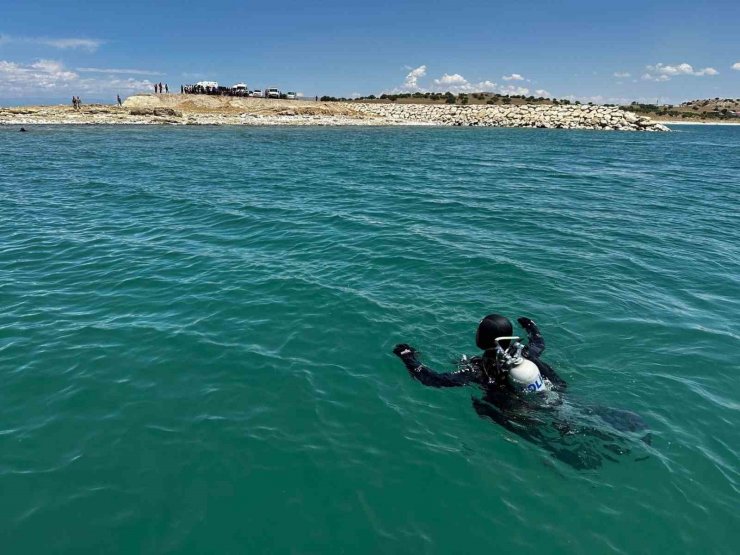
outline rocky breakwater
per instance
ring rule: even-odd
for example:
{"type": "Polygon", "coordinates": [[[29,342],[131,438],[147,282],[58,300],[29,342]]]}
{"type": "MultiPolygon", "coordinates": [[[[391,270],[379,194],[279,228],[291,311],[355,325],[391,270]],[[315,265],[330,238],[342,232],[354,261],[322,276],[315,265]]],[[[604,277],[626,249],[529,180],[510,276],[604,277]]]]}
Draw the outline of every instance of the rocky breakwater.
{"type": "Polygon", "coordinates": [[[397,104],[366,104],[352,103],[352,108],[362,113],[384,119],[392,124],[415,123],[456,126],[517,127],[575,129],[587,129],[637,131],[670,131],[667,127],[646,117],[642,117],[617,107],[577,105],[474,105],[463,106],[451,105],[397,104]]]}
{"type": "Polygon", "coordinates": [[[646,117],[641,117],[616,107],[569,105],[457,105],[403,104],[351,102],[317,102],[301,100],[278,100],[171,94],[160,95],[142,94],[129,97],[121,106],[90,104],[76,110],[69,106],[29,106],[13,108],[0,108],[0,124],[128,124],[217,125],[426,125],[592,129],[667,131],[667,127],[646,117]]]}

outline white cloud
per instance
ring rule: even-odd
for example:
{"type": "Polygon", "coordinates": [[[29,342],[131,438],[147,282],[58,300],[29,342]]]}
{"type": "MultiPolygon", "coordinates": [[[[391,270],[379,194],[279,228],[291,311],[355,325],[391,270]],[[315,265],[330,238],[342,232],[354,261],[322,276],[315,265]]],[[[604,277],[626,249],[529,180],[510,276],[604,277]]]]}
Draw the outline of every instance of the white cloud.
{"type": "Polygon", "coordinates": [[[665,65],[661,63],[659,63],[653,66],[647,66],[647,69],[665,75],[692,74],[694,73],[693,67],[690,64],[686,63],[679,64],[676,66],[665,65]]]}
{"type": "Polygon", "coordinates": [[[737,62],[732,65],[732,69],[735,70],[740,71],[740,62],[737,62]]]}
{"type": "Polygon", "coordinates": [[[683,63],[673,66],[659,63],[658,64],[645,66],[649,73],[645,73],[642,77],[643,80],[662,81],[667,81],[676,76],[686,75],[699,76],[714,76],[720,74],[717,70],[711,67],[695,70],[691,64],[683,63]]]}
{"type": "Polygon", "coordinates": [[[542,89],[537,89],[539,90],[535,90],[535,95],[539,97],[550,97],[552,96],[550,92],[546,90],[542,89]]]}
{"type": "Polygon", "coordinates": [[[628,72],[614,72],[613,75],[614,77],[621,78],[627,78],[631,77],[631,74],[628,72]]]}
{"type": "MultiPolygon", "coordinates": [[[[384,92],[388,94],[393,94],[413,92],[450,92],[454,94],[485,92],[513,95],[522,95],[526,96],[530,94],[530,90],[525,87],[514,85],[501,85],[489,80],[471,82],[459,73],[444,73],[441,77],[433,79],[427,90],[420,80],[427,75],[427,66],[423,65],[410,71],[401,86],[384,92]]],[[[536,92],[540,96],[551,96],[548,91],[541,89],[536,92]]],[[[527,80],[519,74],[511,74],[516,76],[515,80],[527,80]]]]}
{"type": "Polygon", "coordinates": [[[498,85],[490,80],[486,80],[477,83],[472,86],[477,89],[475,92],[494,92],[498,85]]]}
{"type": "Polygon", "coordinates": [[[512,73],[512,74],[507,76],[503,76],[502,79],[506,81],[511,81],[513,80],[518,81],[522,81],[526,79],[521,75],[516,73],[512,73]]]}
{"type": "Polygon", "coordinates": [[[25,44],[33,44],[47,46],[58,49],[80,49],[92,52],[96,51],[105,41],[100,39],[80,38],[58,38],[36,37],[19,37],[7,35],[0,35],[0,45],[12,43],[25,44]]]}
{"type": "Polygon", "coordinates": [[[72,38],[66,38],[62,39],[35,39],[35,43],[51,46],[60,49],[82,49],[90,51],[94,51],[102,45],[103,41],[96,39],[72,38]]]}
{"type": "Polygon", "coordinates": [[[433,80],[436,85],[447,86],[464,86],[468,84],[468,81],[464,77],[459,74],[454,74],[450,75],[445,73],[441,78],[433,80]]]}
{"type": "Polygon", "coordinates": [[[666,75],[661,75],[655,76],[651,74],[647,73],[644,73],[641,78],[642,80],[655,81],[661,82],[670,80],[670,76],[666,75]]]}
{"type": "Polygon", "coordinates": [[[155,71],[136,69],[100,68],[81,67],[83,68],[76,68],[76,71],[87,73],[110,74],[144,75],[159,76],[164,75],[164,73],[155,71]]]}
{"type": "Polygon", "coordinates": [[[0,60],[0,97],[12,98],[23,97],[54,97],[58,98],[62,95],[83,95],[87,94],[114,95],[118,93],[129,93],[142,90],[147,90],[152,86],[148,80],[126,79],[115,76],[95,77],[81,77],[79,73],[68,69],[60,62],[54,60],[42,59],[30,64],[24,64],[8,61],[0,60]]]}
{"type": "Polygon", "coordinates": [[[456,73],[450,74],[445,73],[440,79],[434,79],[434,89],[439,92],[463,93],[484,92],[495,92],[499,88],[497,84],[489,80],[474,82],[470,82],[461,75],[456,73]]]}
{"type": "Polygon", "coordinates": [[[27,90],[40,91],[55,89],[79,78],[78,74],[64,69],[61,63],[50,60],[41,60],[29,65],[24,65],[8,61],[0,60],[0,93],[7,91],[18,93],[27,90]]]}
{"type": "Polygon", "coordinates": [[[425,64],[411,70],[407,75],[404,82],[403,87],[406,90],[412,90],[414,91],[419,90],[418,80],[426,75],[427,68],[425,64]]]}
{"type": "Polygon", "coordinates": [[[499,87],[497,92],[501,94],[516,96],[520,95],[523,96],[528,96],[530,92],[528,88],[519,86],[510,85],[504,86],[499,87]]]}

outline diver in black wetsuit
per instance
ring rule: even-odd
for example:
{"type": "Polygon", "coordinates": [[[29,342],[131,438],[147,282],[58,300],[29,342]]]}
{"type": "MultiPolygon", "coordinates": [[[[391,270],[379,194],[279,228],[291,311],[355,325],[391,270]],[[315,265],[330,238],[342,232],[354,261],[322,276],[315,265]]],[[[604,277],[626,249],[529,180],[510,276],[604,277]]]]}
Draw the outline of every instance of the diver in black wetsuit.
{"type": "MultiPolygon", "coordinates": [[[[452,387],[465,385],[472,382],[481,385],[487,392],[500,391],[506,394],[513,392],[501,364],[496,347],[496,338],[511,337],[513,330],[511,322],[505,317],[495,314],[487,315],[480,323],[476,335],[476,345],[484,351],[483,355],[466,360],[464,365],[456,372],[442,374],[434,372],[420,363],[417,358],[417,351],[408,345],[402,344],[396,346],[393,351],[404,363],[412,376],[425,385],[433,387],[452,387]]],[[[548,365],[539,359],[545,348],[544,338],[533,320],[522,317],[517,320],[529,337],[529,343],[522,352],[523,357],[535,363],[541,374],[545,378],[558,390],[566,388],[566,382],[548,365]]],[[[504,339],[498,343],[504,350],[510,346],[510,339],[504,339]]]]}
{"type": "MultiPolygon", "coordinates": [[[[637,415],[627,411],[596,406],[579,407],[574,411],[561,410],[565,405],[562,394],[568,386],[551,366],[539,359],[545,348],[545,341],[535,322],[523,316],[517,320],[528,336],[528,344],[524,346],[512,342],[513,325],[506,317],[491,313],[480,322],[476,336],[476,345],[484,351],[482,355],[463,360],[458,370],[450,373],[438,373],[421,364],[414,348],[406,344],[398,344],[392,351],[402,360],[412,377],[427,386],[439,388],[476,384],[484,390],[483,399],[473,398],[473,406],[479,416],[488,418],[523,438],[543,446],[557,458],[579,469],[595,468],[601,465],[602,459],[612,459],[613,454],[622,455],[630,452],[622,445],[623,439],[595,426],[592,417],[596,417],[619,431],[627,433],[646,429],[644,421],[637,415]],[[528,370],[523,379],[521,372],[522,367],[528,370]],[[560,413],[568,413],[567,419],[560,413]]],[[[649,434],[642,439],[650,444],[649,434]]]]}

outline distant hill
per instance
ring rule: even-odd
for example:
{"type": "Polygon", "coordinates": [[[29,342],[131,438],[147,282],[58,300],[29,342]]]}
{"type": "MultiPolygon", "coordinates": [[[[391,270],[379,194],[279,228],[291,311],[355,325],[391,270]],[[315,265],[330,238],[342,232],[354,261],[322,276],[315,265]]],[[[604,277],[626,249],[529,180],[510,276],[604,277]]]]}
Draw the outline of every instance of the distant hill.
{"type": "Polygon", "coordinates": [[[324,101],[341,101],[371,103],[423,104],[490,105],[500,105],[541,104],[545,105],[560,104],[571,104],[571,100],[563,100],[541,97],[518,95],[505,95],[487,92],[467,93],[454,94],[449,92],[445,93],[417,92],[415,93],[385,94],[378,96],[373,95],[351,99],[326,96],[320,99],[324,101]]]}
{"type": "Polygon", "coordinates": [[[628,110],[649,116],[654,119],[661,120],[714,121],[740,122],[740,99],[725,99],[715,98],[713,99],[700,99],[688,101],[677,105],[661,105],[633,103],[624,107],[628,110]]]}

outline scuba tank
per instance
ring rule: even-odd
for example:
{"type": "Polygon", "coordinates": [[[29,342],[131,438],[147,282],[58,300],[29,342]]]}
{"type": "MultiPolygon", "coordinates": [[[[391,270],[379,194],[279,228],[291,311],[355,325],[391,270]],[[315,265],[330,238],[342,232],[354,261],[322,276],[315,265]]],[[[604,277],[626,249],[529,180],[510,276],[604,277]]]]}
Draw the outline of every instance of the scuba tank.
{"type": "Polygon", "coordinates": [[[552,387],[550,382],[542,377],[536,364],[522,356],[524,345],[518,342],[521,338],[514,336],[496,337],[495,341],[498,365],[507,376],[510,383],[516,390],[525,393],[537,393],[549,391],[552,387]],[[500,341],[510,340],[509,346],[505,349],[501,346],[500,341]]]}

